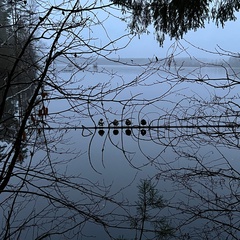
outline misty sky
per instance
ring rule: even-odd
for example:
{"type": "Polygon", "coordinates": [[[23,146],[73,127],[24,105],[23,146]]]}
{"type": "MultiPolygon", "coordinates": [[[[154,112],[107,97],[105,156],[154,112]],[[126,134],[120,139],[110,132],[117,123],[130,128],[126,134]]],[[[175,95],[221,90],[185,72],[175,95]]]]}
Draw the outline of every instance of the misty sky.
{"type": "MultiPolygon", "coordinates": [[[[195,32],[191,31],[183,37],[187,41],[181,40],[180,43],[187,48],[191,56],[198,57],[214,58],[219,57],[218,55],[208,54],[206,52],[200,51],[195,48],[190,46],[186,41],[190,42],[197,47],[205,49],[209,51],[215,51],[218,45],[225,50],[233,52],[240,52],[240,48],[239,44],[240,40],[240,33],[239,29],[240,23],[240,13],[237,13],[238,19],[239,20],[226,23],[224,28],[218,27],[214,23],[206,24],[205,29],[199,29],[195,32]]],[[[123,50],[115,52],[111,57],[148,58],[156,56],[159,58],[163,58],[172,53],[176,53],[174,50],[176,46],[175,41],[165,40],[163,47],[160,47],[156,40],[152,31],[149,35],[141,35],[140,39],[137,37],[123,50]]],[[[108,34],[111,40],[116,39],[126,33],[127,26],[126,22],[122,22],[118,19],[114,18],[109,18],[107,13],[101,10],[95,12],[101,23],[104,18],[103,24],[104,28],[100,27],[91,27],[91,34],[94,40],[95,38],[98,45],[102,46],[109,43],[108,34]]],[[[119,17],[123,17],[118,9],[116,13],[119,17]]],[[[125,44],[120,41],[119,46],[123,46],[125,44]]],[[[86,30],[86,36],[88,40],[88,30],[86,30]]],[[[183,54],[180,56],[188,56],[187,54],[183,54]]],[[[94,17],[91,14],[90,17],[94,17]]],[[[112,14],[113,9],[111,9],[112,14]]]]}
{"type": "MultiPolygon", "coordinates": [[[[198,47],[206,49],[210,51],[214,51],[218,45],[224,49],[229,51],[236,52],[240,52],[240,48],[239,44],[240,40],[240,33],[239,29],[240,23],[240,14],[237,21],[227,22],[224,28],[218,27],[212,23],[206,25],[205,29],[200,29],[196,31],[197,32],[192,31],[185,35],[184,38],[185,39],[198,47]]],[[[170,46],[175,42],[168,39],[164,42],[164,47],[159,47],[159,45],[154,38],[154,34],[150,34],[141,36],[140,40],[137,38],[133,40],[129,46],[125,49],[117,53],[119,55],[122,57],[145,57],[150,58],[155,55],[159,57],[165,57],[167,53],[171,53],[173,47],[170,46]]],[[[191,47],[183,40],[179,42],[187,47],[190,53],[197,57],[209,57],[213,58],[218,56],[211,55],[204,52],[191,47]]],[[[112,28],[113,31],[117,29],[116,28],[112,28]]]]}

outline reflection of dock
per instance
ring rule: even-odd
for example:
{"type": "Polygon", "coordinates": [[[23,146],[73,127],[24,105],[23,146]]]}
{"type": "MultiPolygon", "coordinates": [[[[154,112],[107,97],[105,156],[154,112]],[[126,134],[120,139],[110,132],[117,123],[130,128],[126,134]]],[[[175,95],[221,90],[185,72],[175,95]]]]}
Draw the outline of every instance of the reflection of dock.
{"type": "Polygon", "coordinates": [[[208,124],[204,125],[148,125],[144,126],[140,125],[126,126],[125,125],[121,126],[83,126],[85,125],[78,126],[58,127],[44,127],[45,130],[76,130],[87,129],[91,130],[98,129],[105,129],[103,130],[112,129],[153,129],[173,129],[194,128],[192,129],[200,128],[198,129],[205,128],[240,128],[240,124],[230,123],[226,124],[220,124],[212,125],[208,124]]]}
{"type": "Polygon", "coordinates": [[[57,127],[44,127],[44,130],[85,130],[83,129],[90,130],[96,130],[101,129],[105,130],[118,129],[148,129],[150,130],[159,129],[201,129],[206,128],[204,129],[211,128],[231,128],[237,129],[235,128],[240,128],[240,124],[230,123],[229,124],[217,125],[198,125],[200,126],[194,125],[156,125],[144,126],[140,125],[126,126],[86,126],[83,125],[79,126],[57,127]]]}
{"type": "Polygon", "coordinates": [[[192,129],[192,133],[187,130],[187,135],[192,134],[208,134],[206,135],[212,134],[216,136],[220,136],[224,134],[228,135],[231,134],[237,134],[240,128],[240,124],[236,122],[220,122],[217,124],[211,124],[207,122],[204,124],[197,124],[191,123],[184,121],[179,120],[174,123],[169,123],[169,121],[163,122],[157,121],[146,121],[146,119],[142,119],[134,125],[131,119],[120,120],[114,119],[112,122],[106,119],[100,118],[98,122],[93,121],[94,126],[78,125],[68,125],[56,127],[46,126],[43,127],[43,130],[55,130],[59,131],[64,130],[82,130],[82,136],[89,136],[98,132],[99,136],[103,136],[106,131],[108,135],[111,131],[114,135],[118,135],[120,131],[129,136],[138,132],[144,137],[148,132],[151,137],[155,134],[163,133],[171,134],[175,135],[171,137],[176,138],[180,134],[186,135],[182,129],[192,129]],[[85,134],[87,131],[89,134],[85,134]]]}
{"type": "Polygon", "coordinates": [[[116,126],[112,125],[106,126],[83,126],[85,125],[77,126],[51,127],[44,127],[43,130],[55,130],[60,131],[81,130],[82,132],[81,136],[85,137],[94,136],[97,132],[99,136],[111,136],[108,134],[119,135],[119,133],[124,134],[127,136],[132,136],[141,139],[140,136],[141,134],[142,138],[146,135],[152,139],[156,138],[161,139],[174,139],[178,138],[182,136],[186,136],[190,134],[204,134],[218,136],[225,135],[234,134],[238,133],[237,129],[240,128],[240,124],[230,123],[226,124],[222,124],[210,125],[209,124],[203,125],[144,125],[146,126],[141,125],[137,125],[127,126],[128,125],[116,126]],[[179,129],[196,129],[191,133],[188,132],[186,135],[179,129]]]}

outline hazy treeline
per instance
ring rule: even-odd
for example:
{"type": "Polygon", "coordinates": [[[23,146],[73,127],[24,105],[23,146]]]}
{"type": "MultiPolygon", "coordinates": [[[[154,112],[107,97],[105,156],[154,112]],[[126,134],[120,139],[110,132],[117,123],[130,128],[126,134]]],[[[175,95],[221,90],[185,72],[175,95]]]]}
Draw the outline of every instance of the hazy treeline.
{"type": "Polygon", "coordinates": [[[21,113],[27,106],[27,102],[33,91],[35,85],[34,80],[38,65],[36,62],[36,56],[35,45],[28,43],[30,34],[29,21],[26,11],[22,11],[25,3],[19,4],[8,1],[0,0],[0,104],[0,125],[1,127],[0,136],[6,140],[11,141],[11,137],[14,137],[14,133],[19,123],[21,113]]]}
{"type": "Polygon", "coordinates": [[[240,62],[239,58],[235,57],[230,57],[227,59],[216,58],[218,59],[204,58],[176,57],[171,59],[169,62],[169,58],[161,59],[156,57],[150,58],[105,58],[91,59],[86,59],[81,57],[77,58],[71,57],[73,58],[68,58],[60,57],[54,62],[58,65],[64,65],[69,64],[69,66],[73,66],[75,64],[80,65],[87,62],[90,66],[91,64],[96,66],[101,65],[110,65],[121,66],[124,64],[128,66],[140,66],[154,62],[159,63],[159,65],[165,64],[170,66],[185,67],[199,67],[203,66],[214,67],[222,66],[231,67],[240,67],[240,62]]]}

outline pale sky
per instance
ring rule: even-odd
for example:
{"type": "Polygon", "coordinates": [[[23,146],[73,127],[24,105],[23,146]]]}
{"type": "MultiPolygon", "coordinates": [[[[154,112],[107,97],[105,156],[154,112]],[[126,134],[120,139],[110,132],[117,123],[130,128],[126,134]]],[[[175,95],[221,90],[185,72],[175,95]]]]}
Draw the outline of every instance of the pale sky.
{"type": "MultiPolygon", "coordinates": [[[[218,27],[212,23],[206,25],[205,29],[198,29],[196,32],[192,31],[184,36],[185,39],[193,44],[198,47],[203,48],[209,51],[215,51],[218,45],[222,48],[228,51],[236,52],[240,52],[240,46],[239,48],[240,38],[240,13],[237,13],[238,20],[234,22],[227,22],[224,29],[218,27]]],[[[176,41],[171,41],[168,39],[165,40],[163,47],[160,47],[155,38],[153,32],[148,35],[141,35],[140,39],[137,37],[124,49],[113,54],[112,57],[116,57],[143,58],[151,58],[155,56],[159,58],[163,58],[172,53],[175,46],[172,44],[176,41]]],[[[107,18],[108,14],[101,10],[96,10],[95,14],[100,20],[105,19],[103,24],[104,28],[97,26],[96,28],[91,26],[91,33],[96,41],[100,46],[108,43],[107,37],[104,31],[106,30],[107,34],[111,39],[115,39],[123,35],[127,27],[126,23],[122,22],[118,19],[114,18],[113,19],[107,18]]],[[[207,57],[214,58],[219,57],[216,55],[210,55],[205,52],[197,50],[196,48],[192,47],[183,40],[179,42],[187,47],[190,54],[196,57],[207,57]]],[[[115,11],[119,17],[123,17],[119,11],[115,11]]],[[[88,32],[86,35],[88,39],[88,32]]],[[[90,15],[91,17],[94,15],[90,15]]],[[[186,54],[183,56],[187,56],[186,54]]]]}
{"type": "MultiPolygon", "coordinates": [[[[210,51],[214,51],[217,47],[217,45],[226,50],[234,52],[240,52],[240,14],[238,14],[238,21],[227,22],[224,28],[218,27],[212,23],[206,25],[205,29],[198,29],[196,32],[192,31],[185,35],[184,38],[185,39],[198,47],[206,49],[210,51]]],[[[140,39],[136,37],[127,48],[117,53],[123,57],[145,57],[150,58],[154,55],[161,57],[172,51],[170,47],[174,41],[171,42],[169,39],[166,40],[163,47],[159,47],[159,45],[154,38],[153,33],[148,35],[142,35],[140,39]]],[[[183,40],[179,42],[188,47],[188,51],[192,54],[197,57],[217,57],[215,56],[209,55],[202,51],[198,51],[198,50],[191,47],[183,40]]]]}

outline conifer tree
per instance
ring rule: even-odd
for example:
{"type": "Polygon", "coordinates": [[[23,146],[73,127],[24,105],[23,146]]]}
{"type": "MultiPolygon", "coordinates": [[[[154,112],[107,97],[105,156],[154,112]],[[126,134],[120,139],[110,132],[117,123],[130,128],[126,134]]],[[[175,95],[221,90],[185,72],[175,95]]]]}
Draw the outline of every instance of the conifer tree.
{"type": "Polygon", "coordinates": [[[4,0],[0,0],[0,72],[2,73],[5,69],[9,69],[9,64],[11,61],[11,56],[13,53],[12,49],[13,49],[10,43],[11,29],[12,27],[10,23],[10,11],[9,4],[4,0]]]}
{"type": "Polygon", "coordinates": [[[162,45],[166,35],[176,39],[182,38],[184,34],[191,30],[196,30],[199,28],[203,28],[207,22],[213,21],[217,25],[224,26],[225,22],[235,20],[237,19],[236,14],[240,9],[240,5],[239,1],[225,0],[170,0],[130,0],[126,1],[124,0],[112,0],[112,2],[122,7],[123,13],[130,13],[130,19],[129,25],[130,29],[133,33],[140,34],[148,31],[147,28],[153,24],[158,41],[162,45]]]}

